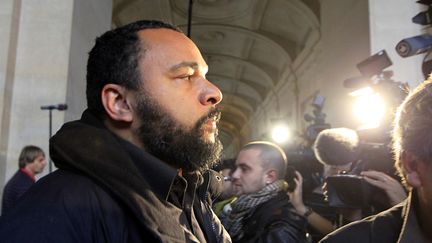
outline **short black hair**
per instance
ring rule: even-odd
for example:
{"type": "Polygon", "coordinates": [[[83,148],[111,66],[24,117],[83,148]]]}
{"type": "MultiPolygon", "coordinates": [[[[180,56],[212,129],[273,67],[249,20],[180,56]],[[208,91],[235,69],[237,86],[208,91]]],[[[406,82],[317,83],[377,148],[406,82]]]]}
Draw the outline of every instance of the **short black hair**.
{"type": "Polygon", "coordinates": [[[221,161],[214,166],[213,167],[212,169],[219,172],[225,169],[235,170],[236,166],[235,163],[236,159],[234,158],[229,158],[221,161]]]}
{"type": "Polygon", "coordinates": [[[156,20],[140,20],[107,32],[97,38],[94,46],[90,52],[87,65],[87,88],[86,92],[87,100],[87,107],[97,115],[105,115],[106,113],[101,100],[101,93],[102,89],[105,85],[110,83],[120,85],[128,89],[137,90],[140,86],[140,74],[137,68],[139,63],[140,58],[144,55],[145,51],[141,47],[142,40],[139,39],[138,32],[145,29],[155,29],[164,28],[174,30],[182,33],[181,30],[173,25],[156,20]]]}

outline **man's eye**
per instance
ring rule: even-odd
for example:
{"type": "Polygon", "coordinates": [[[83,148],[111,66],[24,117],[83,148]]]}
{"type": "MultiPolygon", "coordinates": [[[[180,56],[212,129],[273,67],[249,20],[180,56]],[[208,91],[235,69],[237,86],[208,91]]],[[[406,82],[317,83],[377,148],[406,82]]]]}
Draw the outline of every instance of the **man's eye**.
{"type": "Polygon", "coordinates": [[[193,75],[187,75],[185,76],[181,76],[180,79],[187,80],[191,80],[192,76],[193,75]]]}

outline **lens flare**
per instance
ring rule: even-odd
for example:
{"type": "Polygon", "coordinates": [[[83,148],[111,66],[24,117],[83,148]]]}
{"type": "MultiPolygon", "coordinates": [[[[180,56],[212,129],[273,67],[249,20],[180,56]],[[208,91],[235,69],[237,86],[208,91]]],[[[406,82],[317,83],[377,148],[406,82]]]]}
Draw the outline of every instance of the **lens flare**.
{"type": "Polygon", "coordinates": [[[290,137],[290,131],[287,125],[276,125],[272,130],[272,139],[277,143],[283,143],[287,142],[290,137]]]}
{"type": "Polygon", "coordinates": [[[385,103],[381,97],[376,93],[368,94],[357,96],[354,104],[353,111],[355,116],[359,119],[361,123],[361,128],[373,128],[378,127],[385,114],[386,109],[385,108],[385,103]]]}

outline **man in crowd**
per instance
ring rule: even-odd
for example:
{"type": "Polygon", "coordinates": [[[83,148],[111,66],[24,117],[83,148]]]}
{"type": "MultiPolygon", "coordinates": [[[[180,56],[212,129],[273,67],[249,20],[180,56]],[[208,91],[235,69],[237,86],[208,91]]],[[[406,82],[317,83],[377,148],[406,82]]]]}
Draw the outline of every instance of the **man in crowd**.
{"type": "Polygon", "coordinates": [[[233,185],[232,182],[232,173],[234,172],[235,168],[235,159],[230,158],[232,159],[226,159],[221,162],[217,167],[218,168],[214,168],[215,170],[220,172],[220,173],[223,177],[223,188],[221,193],[214,202],[213,207],[216,214],[221,218],[219,215],[224,209],[224,207],[232,203],[232,201],[236,198],[235,194],[235,190],[233,185]]]}
{"type": "Polygon", "coordinates": [[[2,207],[2,215],[8,212],[16,204],[18,200],[35,182],[35,175],[41,173],[45,167],[46,163],[45,155],[42,149],[36,146],[28,145],[23,148],[20,153],[18,162],[19,168],[18,170],[8,182],[4,188],[3,192],[2,207]]]}
{"type": "Polygon", "coordinates": [[[237,200],[233,205],[226,226],[234,242],[305,242],[305,234],[306,220],[300,215],[296,214],[294,209],[290,203],[287,194],[288,185],[284,180],[287,164],[287,159],[285,154],[281,148],[274,144],[262,141],[250,143],[244,146],[239,153],[236,160],[236,169],[232,175],[233,183],[239,196],[237,200]]]}
{"type": "Polygon", "coordinates": [[[196,45],[176,27],[159,21],[138,21],[105,33],[99,37],[89,54],[87,66],[87,109],[80,120],[65,124],[50,141],[50,151],[52,159],[59,170],[47,176],[33,187],[22,202],[6,217],[0,220],[0,239],[8,242],[230,242],[230,238],[211,209],[208,199],[207,188],[213,187],[205,182],[218,181],[213,178],[203,178],[203,174],[212,177],[213,173],[202,173],[218,159],[222,150],[218,135],[217,125],[220,115],[216,107],[223,97],[220,90],[205,78],[208,67],[196,45]]]}
{"type": "Polygon", "coordinates": [[[396,166],[406,185],[409,189],[409,195],[406,200],[390,209],[360,221],[355,222],[344,227],[327,236],[321,242],[414,242],[418,243],[427,242],[432,242],[432,232],[431,228],[432,222],[432,180],[432,134],[430,129],[432,122],[432,79],[429,79],[417,87],[404,101],[398,109],[395,121],[395,125],[393,133],[393,150],[396,161],[396,166]]]}

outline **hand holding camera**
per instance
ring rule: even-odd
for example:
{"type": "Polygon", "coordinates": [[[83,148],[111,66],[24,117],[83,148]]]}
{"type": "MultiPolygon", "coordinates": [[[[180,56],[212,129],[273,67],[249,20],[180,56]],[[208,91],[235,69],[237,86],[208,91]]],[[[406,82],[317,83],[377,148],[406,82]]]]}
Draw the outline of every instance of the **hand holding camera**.
{"type": "Polygon", "coordinates": [[[393,206],[399,203],[404,200],[407,196],[406,192],[402,186],[398,181],[386,174],[382,172],[370,170],[368,171],[362,171],[361,174],[366,181],[370,184],[375,186],[385,191],[389,199],[389,203],[393,206]]]}

